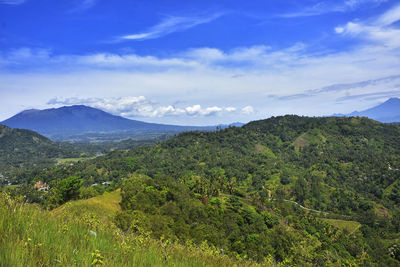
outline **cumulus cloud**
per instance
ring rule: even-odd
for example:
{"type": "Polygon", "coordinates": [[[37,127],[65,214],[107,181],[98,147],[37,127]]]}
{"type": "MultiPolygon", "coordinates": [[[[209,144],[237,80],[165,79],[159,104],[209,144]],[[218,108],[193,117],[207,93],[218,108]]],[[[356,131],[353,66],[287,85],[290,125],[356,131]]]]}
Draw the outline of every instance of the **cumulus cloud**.
{"type": "Polygon", "coordinates": [[[229,112],[233,112],[237,110],[235,107],[228,107],[224,109],[229,112]]]}
{"type": "Polygon", "coordinates": [[[81,98],[75,97],[62,99],[54,98],[48,101],[47,105],[86,105],[104,110],[113,114],[120,115],[131,115],[148,114],[152,112],[154,103],[148,100],[143,96],[139,96],[137,97],[129,97],[107,98],[81,98]]]}
{"type": "Polygon", "coordinates": [[[199,116],[197,115],[205,116],[210,116],[222,111],[223,109],[219,107],[215,106],[211,107],[208,107],[204,109],[200,106],[202,105],[195,105],[187,107],[186,106],[185,110],[189,116],[199,116]]]}
{"type": "Polygon", "coordinates": [[[243,108],[241,109],[243,110],[241,110],[243,114],[248,115],[252,114],[253,112],[254,114],[254,108],[251,106],[247,106],[243,108]]]}
{"type": "Polygon", "coordinates": [[[203,108],[200,104],[184,107],[176,107],[172,105],[163,106],[147,99],[143,96],[139,96],[137,97],[100,98],[77,98],[77,97],[61,99],[57,98],[50,99],[47,103],[49,105],[86,105],[106,111],[116,115],[127,117],[153,117],[176,116],[188,116],[192,117],[203,116],[214,116],[224,112],[233,112],[237,109],[233,107],[224,108],[216,106],[203,108]]]}

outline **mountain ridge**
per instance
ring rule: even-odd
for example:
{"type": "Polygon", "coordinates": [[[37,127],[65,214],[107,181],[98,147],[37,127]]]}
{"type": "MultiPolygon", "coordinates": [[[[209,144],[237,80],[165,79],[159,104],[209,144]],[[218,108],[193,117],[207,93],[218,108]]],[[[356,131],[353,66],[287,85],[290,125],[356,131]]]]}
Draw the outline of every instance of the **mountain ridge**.
{"type": "Polygon", "coordinates": [[[361,111],[354,111],[348,114],[333,114],[333,116],[338,116],[365,117],[385,123],[400,123],[400,98],[389,98],[388,100],[378,105],[368,109],[361,111]]]}
{"type": "Polygon", "coordinates": [[[135,120],[128,119],[120,116],[113,115],[102,110],[82,105],[75,105],[71,106],[64,106],[59,108],[55,108],[40,110],[35,109],[25,110],[0,123],[12,128],[27,129],[32,130],[52,139],[59,141],[65,141],[74,138],[80,138],[79,135],[90,134],[112,134],[119,133],[125,137],[135,137],[146,134],[172,134],[184,131],[197,130],[214,130],[216,126],[185,126],[151,123],[135,120]]]}

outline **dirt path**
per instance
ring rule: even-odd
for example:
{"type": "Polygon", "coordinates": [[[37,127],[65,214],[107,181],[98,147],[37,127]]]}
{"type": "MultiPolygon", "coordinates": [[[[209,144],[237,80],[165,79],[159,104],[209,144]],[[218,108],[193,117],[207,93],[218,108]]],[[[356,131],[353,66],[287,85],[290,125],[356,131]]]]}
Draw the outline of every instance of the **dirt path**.
{"type": "MultiPolygon", "coordinates": [[[[312,212],[322,213],[322,211],[312,209],[305,207],[298,203],[294,201],[290,200],[286,200],[284,199],[285,202],[289,202],[297,205],[301,208],[308,211],[314,211],[312,212]]],[[[328,214],[327,212],[323,212],[324,214],[328,214]]]]}

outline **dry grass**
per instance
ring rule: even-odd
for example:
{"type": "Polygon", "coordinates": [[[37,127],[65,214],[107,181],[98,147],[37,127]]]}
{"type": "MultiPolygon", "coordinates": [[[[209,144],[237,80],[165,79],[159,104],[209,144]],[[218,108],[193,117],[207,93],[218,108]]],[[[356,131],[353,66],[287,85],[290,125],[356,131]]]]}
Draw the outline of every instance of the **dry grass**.
{"type": "Polygon", "coordinates": [[[117,190],[110,193],[105,192],[103,195],[97,196],[89,199],[83,200],[71,201],[53,210],[52,213],[57,216],[59,216],[66,212],[67,212],[71,209],[80,209],[87,210],[98,211],[100,215],[107,216],[111,216],[121,210],[119,203],[121,202],[121,194],[120,189],[117,190]]]}
{"type": "Polygon", "coordinates": [[[307,134],[303,134],[297,138],[293,143],[294,147],[297,149],[303,148],[309,145],[309,142],[306,135],[307,134]]]}
{"type": "Polygon", "coordinates": [[[362,225],[358,222],[354,221],[349,221],[334,219],[328,219],[324,218],[323,221],[333,226],[342,230],[345,230],[349,232],[349,234],[352,234],[356,232],[361,226],[362,225]]]}

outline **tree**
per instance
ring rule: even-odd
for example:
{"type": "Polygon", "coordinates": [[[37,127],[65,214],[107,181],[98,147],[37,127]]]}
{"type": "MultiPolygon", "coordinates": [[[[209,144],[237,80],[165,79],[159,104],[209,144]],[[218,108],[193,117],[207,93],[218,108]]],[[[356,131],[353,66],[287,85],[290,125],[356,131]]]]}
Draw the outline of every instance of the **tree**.
{"type": "Polygon", "coordinates": [[[74,176],[71,176],[67,178],[60,181],[52,187],[49,193],[47,200],[47,208],[51,209],[55,208],[64,203],[70,200],[78,199],[80,194],[80,189],[84,180],[74,176]]]}
{"type": "Polygon", "coordinates": [[[306,195],[307,191],[306,191],[308,187],[307,183],[305,179],[301,177],[301,178],[298,179],[295,184],[294,191],[296,198],[297,201],[301,204],[303,204],[307,197],[306,195]]]}
{"type": "Polygon", "coordinates": [[[57,187],[63,203],[68,201],[71,200],[77,199],[79,196],[79,189],[80,189],[83,182],[80,178],[73,176],[72,176],[68,178],[60,181],[57,187]]]}

